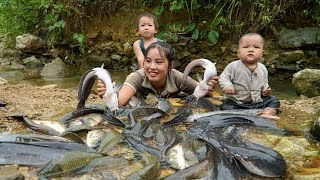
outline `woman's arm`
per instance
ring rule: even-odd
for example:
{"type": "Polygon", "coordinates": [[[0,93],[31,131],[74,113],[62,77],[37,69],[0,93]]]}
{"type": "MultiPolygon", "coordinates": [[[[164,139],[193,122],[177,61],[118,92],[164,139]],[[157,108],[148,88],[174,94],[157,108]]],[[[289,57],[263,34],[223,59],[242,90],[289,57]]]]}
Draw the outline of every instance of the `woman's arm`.
{"type": "MultiPolygon", "coordinates": [[[[118,93],[118,99],[119,107],[122,107],[126,105],[131,98],[132,97],[133,97],[135,93],[133,89],[127,85],[124,84],[120,89],[118,93]]],[[[103,96],[106,90],[106,87],[104,83],[100,80],[98,80],[97,87],[98,94],[101,98],[103,96]]]]}
{"type": "Polygon", "coordinates": [[[139,68],[142,68],[143,67],[144,55],[140,47],[140,40],[138,40],[134,42],[133,47],[134,52],[138,62],[139,68]]]}
{"type": "Polygon", "coordinates": [[[125,106],[131,98],[135,95],[135,91],[129,86],[125,84],[124,84],[119,91],[118,96],[118,100],[120,108],[121,107],[125,106]]]}

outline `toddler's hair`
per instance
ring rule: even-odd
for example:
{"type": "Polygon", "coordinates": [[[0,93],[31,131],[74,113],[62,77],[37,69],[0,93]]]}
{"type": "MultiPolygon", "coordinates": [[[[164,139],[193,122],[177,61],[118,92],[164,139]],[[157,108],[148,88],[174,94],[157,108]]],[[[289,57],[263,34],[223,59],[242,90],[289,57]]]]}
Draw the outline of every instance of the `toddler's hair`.
{"type": "Polygon", "coordinates": [[[251,36],[258,36],[262,39],[262,43],[264,47],[264,39],[260,34],[256,33],[248,33],[243,35],[242,35],[239,40],[238,45],[240,45],[244,37],[251,36]]]}

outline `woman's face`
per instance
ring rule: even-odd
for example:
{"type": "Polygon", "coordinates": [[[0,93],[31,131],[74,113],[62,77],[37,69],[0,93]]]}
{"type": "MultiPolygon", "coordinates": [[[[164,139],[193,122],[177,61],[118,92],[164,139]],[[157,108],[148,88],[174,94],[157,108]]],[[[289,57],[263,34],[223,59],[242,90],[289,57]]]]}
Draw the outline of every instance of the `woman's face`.
{"type": "Polygon", "coordinates": [[[161,86],[165,85],[166,79],[169,69],[169,62],[163,53],[161,57],[161,55],[158,49],[159,48],[153,48],[149,50],[149,51],[144,62],[144,68],[143,66],[146,75],[153,86],[161,86]]]}

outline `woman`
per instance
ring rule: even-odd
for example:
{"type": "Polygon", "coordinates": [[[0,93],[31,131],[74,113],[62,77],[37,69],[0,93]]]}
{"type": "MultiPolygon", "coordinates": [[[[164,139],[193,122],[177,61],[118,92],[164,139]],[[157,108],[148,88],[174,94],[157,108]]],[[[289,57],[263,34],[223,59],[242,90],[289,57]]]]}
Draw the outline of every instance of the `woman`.
{"type": "MultiPolygon", "coordinates": [[[[125,82],[119,91],[118,95],[119,105],[121,107],[126,105],[130,99],[134,96],[146,96],[150,93],[156,94],[156,96],[165,98],[170,97],[178,96],[182,92],[189,94],[192,94],[198,83],[196,81],[189,77],[183,83],[183,73],[177,70],[173,69],[174,50],[172,46],[166,43],[162,42],[154,42],[146,49],[144,62],[143,63],[143,68],[130,74],[127,78],[125,82]]],[[[214,87],[217,83],[219,78],[216,76],[207,81],[209,88],[208,95],[212,97],[212,92],[214,87]]],[[[97,88],[98,94],[101,98],[104,93],[106,89],[104,83],[100,80],[98,80],[97,88]]]]}

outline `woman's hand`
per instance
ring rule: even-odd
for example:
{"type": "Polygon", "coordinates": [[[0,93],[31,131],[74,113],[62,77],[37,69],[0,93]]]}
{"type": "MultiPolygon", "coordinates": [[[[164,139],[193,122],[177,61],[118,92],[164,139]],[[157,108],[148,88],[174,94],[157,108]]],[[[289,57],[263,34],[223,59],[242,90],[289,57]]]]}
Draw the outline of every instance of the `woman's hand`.
{"type": "Polygon", "coordinates": [[[212,91],[213,91],[218,82],[219,78],[218,76],[215,76],[213,77],[207,81],[207,82],[209,89],[207,90],[212,91]]]}
{"type": "Polygon", "coordinates": [[[227,87],[222,91],[226,94],[235,94],[235,91],[234,86],[228,86],[230,87],[227,87]]]}
{"type": "Polygon", "coordinates": [[[98,95],[101,99],[103,95],[104,95],[106,91],[106,86],[102,80],[98,79],[97,85],[97,89],[98,95]]]}

